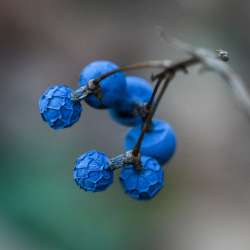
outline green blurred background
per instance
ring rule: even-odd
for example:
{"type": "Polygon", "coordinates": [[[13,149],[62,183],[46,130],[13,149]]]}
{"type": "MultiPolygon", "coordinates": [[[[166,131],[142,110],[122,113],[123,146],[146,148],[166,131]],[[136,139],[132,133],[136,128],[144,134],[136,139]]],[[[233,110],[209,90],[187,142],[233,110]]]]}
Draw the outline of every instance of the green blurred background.
{"type": "MultiPolygon", "coordinates": [[[[0,196],[0,250],[50,250],[143,249],[204,250],[239,249],[248,250],[250,246],[249,232],[250,228],[250,122],[239,109],[228,87],[221,79],[211,74],[198,75],[195,69],[186,76],[180,74],[170,86],[156,116],[167,120],[175,128],[178,138],[178,151],[167,167],[165,188],[150,202],[136,202],[125,195],[116,176],[114,185],[105,192],[96,194],[83,192],[77,188],[72,179],[73,162],[78,155],[90,149],[97,149],[113,156],[123,151],[123,139],[127,129],[112,122],[106,112],[91,109],[85,105],[80,122],[71,128],[61,131],[53,131],[41,120],[37,105],[39,96],[49,85],[60,82],[67,83],[76,88],[80,70],[86,64],[97,59],[108,59],[122,65],[150,59],[177,59],[187,56],[160,39],[156,31],[158,25],[162,26],[169,38],[176,37],[195,46],[227,49],[231,57],[230,64],[248,84],[249,77],[250,35],[248,30],[250,2],[246,0],[183,0],[134,1],[36,0],[0,0],[0,42],[1,116],[0,131],[1,135],[0,196]]],[[[137,73],[149,79],[151,70],[137,73]]]]}

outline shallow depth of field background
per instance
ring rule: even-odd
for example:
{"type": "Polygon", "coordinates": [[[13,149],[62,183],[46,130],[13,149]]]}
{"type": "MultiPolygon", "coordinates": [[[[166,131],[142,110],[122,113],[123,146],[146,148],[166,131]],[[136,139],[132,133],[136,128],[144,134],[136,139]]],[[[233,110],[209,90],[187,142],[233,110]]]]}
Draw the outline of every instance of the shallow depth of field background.
{"type": "MultiPolygon", "coordinates": [[[[212,74],[199,75],[195,67],[187,77],[179,73],[169,88],[160,106],[157,117],[167,120],[175,128],[178,139],[178,149],[174,158],[166,167],[166,186],[152,201],[144,202],[134,201],[124,194],[116,174],[115,182],[106,192],[94,194],[78,190],[72,179],[73,162],[78,155],[90,149],[97,149],[113,156],[123,151],[123,139],[128,129],[111,121],[107,112],[94,110],[85,105],[80,122],[71,128],[61,131],[53,131],[41,120],[37,105],[40,94],[51,84],[64,82],[76,89],[80,69],[92,60],[107,59],[122,65],[149,59],[175,59],[186,58],[185,54],[160,39],[156,27],[162,26],[169,38],[176,37],[195,46],[215,48],[222,47],[230,52],[231,59],[230,64],[248,84],[250,77],[249,65],[250,51],[250,34],[248,29],[250,1],[213,0],[107,1],[53,0],[0,0],[0,48],[1,116],[0,131],[1,135],[0,194],[0,250],[94,250],[98,249],[211,250],[246,250],[250,248],[250,122],[238,107],[227,85],[218,77],[212,74]]],[[[149,79],[152,70],[133,72],[149,79]]]]}

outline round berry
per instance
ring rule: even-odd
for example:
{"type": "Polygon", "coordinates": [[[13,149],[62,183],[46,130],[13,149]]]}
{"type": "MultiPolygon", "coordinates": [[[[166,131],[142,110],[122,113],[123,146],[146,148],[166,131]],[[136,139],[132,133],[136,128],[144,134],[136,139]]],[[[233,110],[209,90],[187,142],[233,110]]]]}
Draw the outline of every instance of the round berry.
{"type": "Polygon", "coordinates": [[[146,156],[141,156],[141,163],[142,169],[137,171],[132,164],[127,166],[123,167],[120,174],[120,179],[121,183],[124,188],[126,193],[131,197],[138,200],[147,200],[152,198],[160,191],[164,184],[164,173],[161,167],[158,162],[154,159],[146,156]]]}
{"type": "Polygon", "coordinates": [[[60,129],[72,126],[75,123],[79,120],[81,114],[82,108],[80,102],[76,101],[77,102],[72,102],[71,97],[72,89],[66,86],[62,85],[54,85],[56,86],[49,87],[41,96],[39,100],[39,110],[42,117],[45,122],[47,122],[50,127],[54,129],[60,129]]]}
{"type": "Polygon", "coordinates": [[[140,77],[134,76],[128,76],[127,78],[126,76],[127,86],[127,91],[125,96],[123,95],[120,100],[117,106],[110,110],[110,114],[113,119],[119,123],[126,126],[135,126],[141,123],[142,122],[142,118],[140,114],[138,113],[138,109],[142,108],[150,99],[153,91],[151,86],[148,81],[140,77]]]}
{"type": "MultiPolygon", "coordinates": [[[[86,97],[86,102],[91,106],[98,109],[103,108],[110,108],[116,105],[116,104],[126,91],[126,81],[125,76],[123,72],[117,72],[102,80],[99,84],[100,86],[99,93],[95,94],[91,94],[86,97]]],[[[88,84],[88,80],[95,79],[106,73],[116,69],[119,67],[117,65],[109,61],[96,61],[89,64],[82,70],[80,74],[80,78],[79,82],[81,86],[88,84]]]]}
{"type": "Polygon", "coordinates": [[[108,157],[103,153],[95,150],[91,150],[83,154],[77,158],[73,171],[73,177],[77,185],[82,189],[86,191],[96,192],[103,191],[112,184],[113,180],[113,172],[109,169],[110,165],[110,161],[108,157]]]}
{"type": "MultiPolygon", "coordinates": [[[[155,158],[161,165],[165,164],[173,155],[176,149],[176,136],[174,131],[171,126],[167,123],[163,121],[156,119],[152,121],[151,128],[146,132],[141,145],[141,151],[140,149],[141,154],[155,158]]],[[[140,124],[139,126],[135,127],[130,130],[126,136],[125,141],[125,149],[130,150],[134,147],[140,135],[142,128],[140,124]]]]}

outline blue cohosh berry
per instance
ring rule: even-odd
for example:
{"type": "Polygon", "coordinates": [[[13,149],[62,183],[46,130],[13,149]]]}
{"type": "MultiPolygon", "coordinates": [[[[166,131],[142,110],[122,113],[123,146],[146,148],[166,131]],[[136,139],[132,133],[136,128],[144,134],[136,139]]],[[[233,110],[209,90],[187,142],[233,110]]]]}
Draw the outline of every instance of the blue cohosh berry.
{"type": "Polygon", "coordinates": [[[126,193],[131,197],[138,200],[147,200],[152,198],[160,191],[164,184],[164,173],[161,167],[158,162],[154,159],[146,156],[141,156],[141,162],[142,170],[137,170],[132,164],[125,166],[121,169],[120,178],[121,183],[124,188],[126,193]]]}
{"type": "Polygon", "coordinates": [[[121,96],[118,105],[117,105],[112,109],[110,109],[110,113],[112,118],[119,123],[126,126],[135,126],[141,123],[142,122],[142,118],[138,110],[143,107],[143,105],[149,101],[152,94],[152,87],[149,83],[149,82],[144,79],[140,77],[134,76],[128,76],[127,78],[126,76],[127,86],[127,90],[126,94],[121,96]]]}
{"type": "Polygon", "coordinates": [[[42,117],[45,122],[47,122],[50,127],[54,129],[60,129],[72,126],[75,123],[79,120],[81,114],[82,108],[80,102],[76,101],[76,102],[71,101],[71,97],[72,89],[64,85],[56,85],[48,88],[41,96],[39,100],[39,110],[42,117]]]}
{"type": "Polygon", "coordinates": [[[83,154],[77,158],[73,171],[73,177],[77,185],[82,189],[86,191],[97,192],[102,191],[112,184],[113,180],[113,171],[109,170],[110,165],[110,161],[108,157],[103,153],[95,150],[91,150],[83,154]]]}
{"type": "MultiPolygon", "coordinates": [[[[125,74],[122,72],[118,72],[102,80],[99,84],[100,87],[96,94],[94,93],[87,96],[85,100],[91,106],[98,109],[103,108],[110,108],[116,105],[119,100],[124,94],[126,91],[126,83],[125,74]]],[[[117,65],[109,61],[94,61],[83,68],[80,74],[80,78],[79,83],[82,86],[87,85],[89,80],[95,79],[108,72],[118,68],[117,65]]]]}
{"type": "MultiPolygon", "coordinates": [[[[151,124],[151,128],[146,132],[142,142],[141,147],[140,153],[143,155],[149,156],[154,158],[162,165],[169,161],[173,155],[176,149],[176,136],[174,131],[169,124],[165,122],[160,120],[154,119],[151,124]]],[[[131,150],[135,145],[141,132],[141,124],[140,126],[135,127],[130,130],[126,136],[125,141],[125,150],[131,150]]]]}

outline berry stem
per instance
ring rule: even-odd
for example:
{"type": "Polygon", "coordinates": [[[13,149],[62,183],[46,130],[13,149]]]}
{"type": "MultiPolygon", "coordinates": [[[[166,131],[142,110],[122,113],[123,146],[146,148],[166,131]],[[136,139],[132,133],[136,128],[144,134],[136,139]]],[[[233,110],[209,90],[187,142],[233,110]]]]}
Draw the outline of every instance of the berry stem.
{"type": "MultiPolygon", "coordinates": [[[[175,72],[169,72],[167,76],[161,75],[161,76],[158,80],[154,89],[154,90],[159,88],[165,77],[165,80],[162,88],[158,96],[157,97],[154,105],[151,104],[153,103],[149,103],[150,107],[150,108],[145,118],[145,120],[143,124],[141,132],[136,144],[133,149],[132,153],[134,157],[139,157],[140,150],[143,139],[151,124],[152,119],[159,104],[162,97],[165,92],[167,87],[172,79],[174,78],[175,72]]],[[[158,90],[154,91],[150,100],[154,100],[157,91],[158,90]]]]}
{"type": "Polygon", "coordinates": [[[168,60],[151,60],[149,61],[141,62],[124,66],[121,67],[113,70],[102,75],[94,80],[94,83],[97,84],[104,79],[115,73],[123,71],[128,71],[140,69],[151,68],[165,68],[163,69],[170,67],[172,63],[172,61],[168,60]]]}
{"type": "MultiPolygon", "coordinates": [[[[156,80],[157,78],[161,77],[161,73],[166,75],[166,73],[173,70],[176,71],[182,69],[185,73],[187,67],[196,64],[200,62],[199,58],[193,55],[192,57],[178,62],[173,62],[170,60],[153,60],[132,64],[118,68],[104,74],[97,78],[93,80],[93,84],[99,85],[98,84],[99,82],[104,79],[113,74],[117,73],[117,72],[134,70],[138,69],[151,68],[164,68],[164,71],[156,75],[152,78],[152,80],[156,80]]],[[[228,52],[224,50],[220,49],[214,50],[217,54],[218,59],[225,61],[225,62],[229,60],[228,52]]]]}
{"type": "MultiPolygon", "coordinates": [[[[190,58],[176,62],[173,62],[169,60],[153,60],[127,65],[108,72],[95,79],[91,79],[88,84],[87,87],[81,87],[76,90],[72,93],[72,100],[75,101],[79,101],[86,98],[89,94],[96,92],[99,86],[99,82],[112,75],[119,72],[124,71],[128,71],[140,69],[151,68],[163,68],[164,70],[152,77],[153,81],[158,79],[162,77],[162,76],[166,76],[167,73],[171,71],[175,71],[175,72],[179,70],[186,72],[187,72],[186,68],[192,65],[194,65],[200,63],[200,59],[195,56],[190,57],[190,58]]],[[[224,61],[228,61],[228,53],[222,49],[218,49],[217,51],[216,49],[217,56],[220,60],[224,61]]]]}
{"type": "Polygon", "coordinates": [[[159,94],[153,107],[152,106],[152,111],[151,120],[154,115],[163,96],[166,90],[169,85],[170,81],[174,78],[175,72],[174,74],[173,72],[169,74],[167,78],[166,78],[161,90],[159,94]]]}
{"type": "MultiPolygon", "coordinates": [[[[158,78],[154,88],[153,91],[153,92],[149,101],[146,105],[146,110],[149,112],[151,110],[155,97],[160,86],[163,79],[162,78],[158,78]]],[[[146,119],[146,117],[144,117],[144,122],[146,119]]]]}

